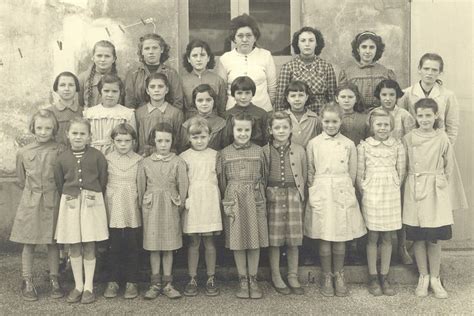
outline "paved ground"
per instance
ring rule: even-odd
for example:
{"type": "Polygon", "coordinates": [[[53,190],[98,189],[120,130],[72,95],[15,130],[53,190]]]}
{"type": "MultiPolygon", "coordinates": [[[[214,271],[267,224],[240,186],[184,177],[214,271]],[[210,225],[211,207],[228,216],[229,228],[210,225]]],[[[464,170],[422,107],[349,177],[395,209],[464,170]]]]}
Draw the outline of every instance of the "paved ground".
{"type": "MultiPolygon", "coordinates": [[[[239,300],[233,296],[238,282],[232,281],[224,283],[220,282],[221,296],[210,298],[201,293],[196,297],[172,301],[162,296],[153,301],[145,301],[141,297],[131,301],[120,298],[106,300],[100,296],[104,289],[104,284],[97,283],[95,289],[100,298],[93,305],[69,304],[63,299],[55,300],[49,299],[46,279],[46,258],[41,253],[35,261],[35,281],[38,287],[40,300],[36,302],[24,302],[19,295],[20,255],[0,254],[0,315],[61,314],[157,314],[165,313],[176,314],[321,314],[339,315],[344,314],[364,314],[381,315],[410,314],[474,314],[474,251],[450,251],[443,253],[443,271],[446,287],[451,297],[445,300],[439,300],[431,296],[427,298],[418,298],[413,295],[415,285],[395,284],[398,294],[393,297],[371,297],[364,284],[350,284],[350,296],[345,298],[326,298],[321,295],[316,284],[305,284],[305,296],[282,296],[276,293],[268,282],[261,282],[266,295],[260,300],[239,300]]],[[[147,285],[140,283],[140,289],[143,294],[147,285]]],[[[177,287],[182,290],[184,282],[178,282],[177,287]]],[[[68,282],[64,285],[69,289],[73,286],[68,282]]]]}

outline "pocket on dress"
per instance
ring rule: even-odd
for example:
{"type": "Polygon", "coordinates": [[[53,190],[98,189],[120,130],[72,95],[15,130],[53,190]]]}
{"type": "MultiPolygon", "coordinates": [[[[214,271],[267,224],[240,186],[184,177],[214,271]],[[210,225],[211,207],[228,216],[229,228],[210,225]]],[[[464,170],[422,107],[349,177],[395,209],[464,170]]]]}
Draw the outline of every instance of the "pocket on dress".
{"type": "Polygon", "coordinates": [[[267,213],[265,200],[257,200],[259,201],[255,201],[256,209],[258,215],[261,215],[266,216],[267,213]]]}
{"type": "Polygon", "coordinates": [[[310,206],[313,211],[320,211],[323,207],[324,202],[324,198],[320,190],[314,186],[313,186],[308,189],[308,191],[309,195],[308,200],[310,206]]]}
{"type": "Polygon", "coordinates": [[[400,187],[400,182],[401,182],[399,177],[397,173],[393,173],[392,178],[394,182],[394,184],[398,187],[400,187]]]}
{"type": "Polygon", "coordinates": [[[76,197],[69,195],[65,195],[65,204],[67,208],[68,209],[73,210],[79,207],[77,205],[79,201],[78,197],[76,197]]]}
{"type": "Polygon", "coordinates": [[[148,209],[152,207],[153,198],[153,194],[149,193],[147,194],[145,194],[143,198],[143,208],[144,208],[148,209]]]}
{"type": "Polygon", "coordinates": [[[441,175],[436,175],[436,187],[442,189],[448,186],[448,181],[445,175],[443,174],[441,175]]]}
{"type": "Polygon", "coordinates": [[[95,195],[86,195],[85,200],[86,206],[87,208],[91,208],[95,206],[97,204],[96,197],[95,195]]]}
{"type": "Polygon", "coordinates": [[[222,202],[223,206],[224,213],[232,222],[235,218],[235,213],[234,209],[235,205],[235,201],[234,200],[228,201],[223,200],[222,202]]]}

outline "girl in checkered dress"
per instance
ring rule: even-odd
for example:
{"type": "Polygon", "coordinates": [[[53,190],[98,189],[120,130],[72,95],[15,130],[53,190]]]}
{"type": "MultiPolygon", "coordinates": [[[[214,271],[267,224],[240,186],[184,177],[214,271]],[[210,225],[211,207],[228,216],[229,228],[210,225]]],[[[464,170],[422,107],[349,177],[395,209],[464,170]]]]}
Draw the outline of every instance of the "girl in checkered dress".
{"type": "Polygon", "coordinates": [[[246,113],[238,113],[230,119],[233,127],[233,134],[234,142],[221,151],[217,169],[219,176],[221,191],[224,197],[223,201],[224,211],[224,226],[226,241],[226,247],[233,251],[240,281],[240,289],[235,295],[240,298],[250,298],[257,299],[263,296],[256,279],[261,247],[268,247],[268,227],[265,200],[265,190],[267,167],[262,148],[250,142],[253,125],[253,117],[246,113]]]}
{"type": "Polygon", "coordinates": [[[273,285],[277,292],[284,294],[305,294],[298,280],[298,246],[302,246],[303,230],[303,217],[305,193],[305,184],[307,177],[307,167],[306,152],[302,146],[291,142],[292,120],[287,112],[275,112],[269,120],[270,143],[264,147],[264,153],[269,168],[268,185],[266,190],[269,233],[269,251],[271,272],[273,285]],[[280,247],[287,245],[288,271],[288,287],[281,278],[280,269],[280,247]]]}
{"type": "Polygon", "coordinates": [[[145,299],[154,299],[161,293],[172,299],[181,297],[180,293],[173,287],[172,282],[173,251],[182,247],[181,212],[183,208],[188,189],[188,180],[185,161],[171,151],[175,140],[172,126],[167,123],[159,123],[150,131],[148,144],[155,147],[156,151],[142,161],[138,167],[137,184],[139,205],[142,209],[143,225],[143,249],[150,251],[150,263],[152,272],[150,288],[145,295],[145,299]],[[163,279],[160,274],[161,260],[163,264],[163,279]]]}
{"type": "Polygon", "coordinates": [[[369,292],[375,296],[384,295],[395,295],[394,291],[387,279],[390,264],[392,248],[391,239],[392,233],[401,228],[401,202],[400,187],[406,173],[406,162],[404,146],[400,141],[390,135],[394,127],[394,117],[383,108],[376,108],[369,115],[369,120],[372,136],[361,142],[358,148],[358,159],[357,182],[359,189],[362,193],[362,211],[368,231],[367,257],[369,272],[369,292]],[[380,278],[378,277],[376,264],[377,258],[377,244],[380,237],[381,241],[381,257],[380,278]]]}

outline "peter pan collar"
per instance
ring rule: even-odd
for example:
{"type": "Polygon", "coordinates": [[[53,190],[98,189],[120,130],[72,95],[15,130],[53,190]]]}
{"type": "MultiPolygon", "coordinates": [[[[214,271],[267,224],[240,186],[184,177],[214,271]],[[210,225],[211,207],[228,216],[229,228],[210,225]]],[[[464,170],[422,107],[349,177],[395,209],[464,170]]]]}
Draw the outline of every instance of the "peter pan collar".
{"type": "Polygon", "coordinates": [[[323,138],[323,139],[327,140],[328,139],[335,139],[339,138],[341,134],[340,135],[340,130],[336,135],[332,136],[328,135],[327,133],[323,131],[321,134],[323,138]]]}
{"type": "Polygon", "coordinates": [[[247,143],[242,145],[238,144],[237,145],[234,141],[232,144],[234,148],[238,150],[243,149],[249,148],[251,146],[251,142],[250,141],[248,142],[247,143]]]}
{"type": "Polygon", "coordinates": [[[78,97],[77,91],[75,94],[73,103],[70,105],[64,105],[62,102],[62,100],[58,93],[53,91],[52,94],[53,99],[53,103],[57,110],[59,111],[63,111],[68,108],[72,111],[75,112],[77,112],[79,108],[78,97]]]}
{"type": "Polygon", "coordinates": [[[377,140],[372,137],[368,137],[366,140],[367,143],[372,146],[377,146],[381,144],[383,144],[390,147],[394,145],[396,142],[395,138],[391,137],[390,137],[386,140],[385,141],[381,141],[377,140]]]}
{"type": "Polygon", "coordinates": [[[171,160],[175,155],[175,153],[169,153],[169,154],[164,156],[162,155],[156,154],[158,153],[154,153],[150,156],[153,161],[162,161],[167,162],[171,160]]]}

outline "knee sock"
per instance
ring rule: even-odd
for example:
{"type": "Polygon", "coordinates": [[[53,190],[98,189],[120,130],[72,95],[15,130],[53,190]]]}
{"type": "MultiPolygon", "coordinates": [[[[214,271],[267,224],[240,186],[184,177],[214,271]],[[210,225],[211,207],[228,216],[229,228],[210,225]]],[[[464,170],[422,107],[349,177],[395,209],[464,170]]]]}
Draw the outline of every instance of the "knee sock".
{"type": "Polygon", "coordinates": [[[430,275],[436,277],[438,277],[440,273],[441,251],[441,246],[439,242],[435,243],[431,242],[427,242],[428,247],[427,247],[430,275]]]}
{"type": "Polygon", "coordinates": [[[22,277],[23,279],[27,279],[32,277],[32,270],[34,255],[34,245],[25,244],[23,248],[22,255],[22,277]]]}
{"type": "Polygon", "coordinates": [[[48,245],[48,264],[50,271],[50,276],[58,276],[59,272],[59,250],[57,246],[58,245],[52,244],[54,245],[48,245]]]}
{"type": "Polygon", "coordinates": [[[382,235],[381,256],[381,266],[380,273],[383,275],[387,275],[389,271],[391,258],[392,251],[391,234],[390,232],[386,232],[382,235]]]}
{"type": "Polygon", "coordinates": [[[83,259],[82,255],[77,257],[70,257],[71,266],[73,273],[75,284],[75,288],[81,292],[82,292],[84,288],[83,273],[83,259]]]}
{"type": "Polygon", "coordinates": [[[84,291],[89,290],[87,291],[93,292],[93,283],[94,273],[96,264],[96,260],[95,258],[91,260],[87,260],[85,259],[83,260],[85,276],[84,291]]]}
{"type": "Polygon", "coordinates": [[[426,242],[424,241],[415,241],[413,247],[417,266],[420,274],[427,275],[429,274],[428,269],[427,255],[426,242]]]}

